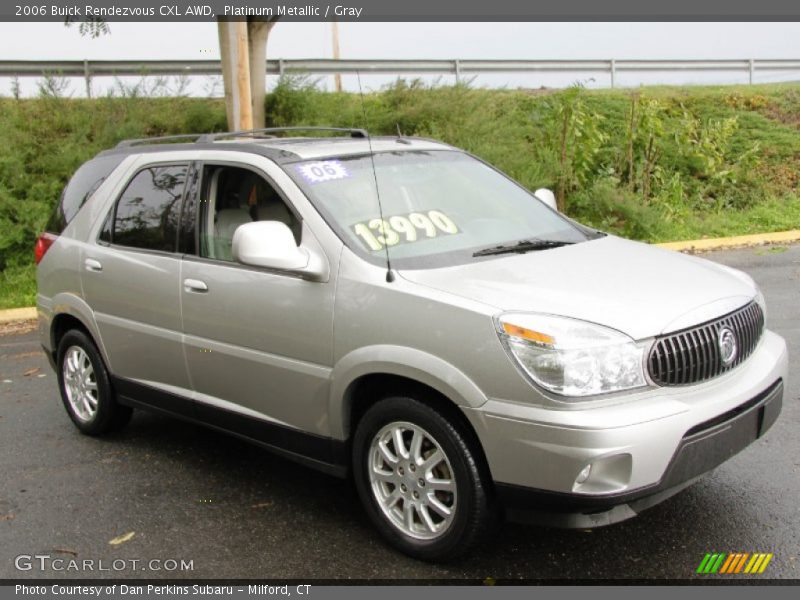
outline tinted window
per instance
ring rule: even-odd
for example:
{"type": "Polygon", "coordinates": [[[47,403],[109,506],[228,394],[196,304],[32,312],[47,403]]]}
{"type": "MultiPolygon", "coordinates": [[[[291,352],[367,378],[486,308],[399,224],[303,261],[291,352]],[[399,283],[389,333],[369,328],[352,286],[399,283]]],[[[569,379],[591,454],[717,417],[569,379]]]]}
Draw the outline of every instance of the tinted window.
{"type": "Polygon", "coordinates": [[[83,164],[75,173],[63,191],[59,202],[47,226],[47,230],[56,233],[61,233],[67,225],[78,212],[86,201],[110,174],[124,159],[126,155],[114,155],[93,159],[83,164]]]}
{"type": "Polygon", "coordinates": [[[113,243],[132,247],[164,251],[175,251],[180,208],[188,167],[187,165],[159,165],[147,168],[136,174],[123,193],[118,202],[115,214],[112,238],[113,243]]]}

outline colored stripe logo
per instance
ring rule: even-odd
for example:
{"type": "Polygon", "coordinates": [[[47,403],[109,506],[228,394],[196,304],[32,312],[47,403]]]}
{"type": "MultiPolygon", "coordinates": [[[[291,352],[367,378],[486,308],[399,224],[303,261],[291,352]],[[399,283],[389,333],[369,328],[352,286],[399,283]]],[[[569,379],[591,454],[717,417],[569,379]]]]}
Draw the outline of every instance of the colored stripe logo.
{"type": "Polygon", "coordinates": [[[764,573],[768,565],[771,561],[773,557],[773,553],[706,553],[696,570],[696,574],[759,574],[764,573]]]}

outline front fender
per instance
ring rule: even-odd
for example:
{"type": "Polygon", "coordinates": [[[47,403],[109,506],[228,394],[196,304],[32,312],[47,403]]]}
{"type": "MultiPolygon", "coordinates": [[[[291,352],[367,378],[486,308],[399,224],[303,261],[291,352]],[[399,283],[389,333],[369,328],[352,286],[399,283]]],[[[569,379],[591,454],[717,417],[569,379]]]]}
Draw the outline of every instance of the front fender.
{"type": "Polygon", "coordinates": [[[476,384],[464,373],[456,367],[433,355],[408,347],[392,345],[374,345],[356,349],[342,357],[333,367],[331,390],[328,405],[331,434],[335,439],[346,439],[349,434],[348,428],[349,412],[347,393],[349,387],[360,377],[373,374],[384,374],[404,377],[431,387],[460,406],[475,408],[482,406],[488,399],[476,384]]]}

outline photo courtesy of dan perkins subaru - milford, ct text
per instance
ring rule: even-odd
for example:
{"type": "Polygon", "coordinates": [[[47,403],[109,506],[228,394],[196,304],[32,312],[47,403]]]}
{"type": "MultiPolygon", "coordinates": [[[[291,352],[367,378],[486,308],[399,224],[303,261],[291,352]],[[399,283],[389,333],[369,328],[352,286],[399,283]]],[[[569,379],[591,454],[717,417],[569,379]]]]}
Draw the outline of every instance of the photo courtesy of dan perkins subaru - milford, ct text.
{"type": "MultiPolygon", "coordinates": [[[[44,596],[48,594],[55,596],[92,596],[101,597],[105,595],[163,595],[176,596],[183,595],[190,596],[207,595],[211,596],[232,595],[235,591],[244,592],[246,588],[227,585],[130,585],[122,584],[100,585],[66,585],[62,584],[44,585],[26,585],[16,584],[15,589],[15,596],[26,595],[44,596]]],[[[251,595],[290,596],[294,593],[301,596],[309,595],[311,591],[311,584],[286,585],[278,586],[262,584],[247,586],[247,593],[251,595]]]]}

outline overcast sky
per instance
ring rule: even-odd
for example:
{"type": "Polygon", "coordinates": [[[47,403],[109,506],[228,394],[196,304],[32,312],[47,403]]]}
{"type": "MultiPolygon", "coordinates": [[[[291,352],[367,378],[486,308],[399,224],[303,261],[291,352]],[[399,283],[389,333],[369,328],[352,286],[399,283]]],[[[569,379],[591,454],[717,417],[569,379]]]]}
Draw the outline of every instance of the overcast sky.
{"type": "MultiPolygon", "coordinates": [[[[406,23],[340,23],[341,58],[391,58],[572,59],[785,58],[800,59],[800,23],[406,23]]],[[[177,59],[219,58],[215,23],[110,23],[111,35],[94,40],[80,37],[76,27],[67,28],[61,23],[0,23],[0,58],[7,59],[177,59]]],[[[270,37],[267,54],[272,58],[314,58],[331,56],[331,32],[329,23],[304,23],[278,22],[270,37]]],[[[476,85],[527,87],[567,85],[577,79],[591,86],[605,86],[609,81],[601,75],[583,77],[574,74],[563,77],[511,74],[478,77],[476,85]]],[[[623,86],[644,83],[721,82],[746,81],[745,74],[711,75],[648,76],[621,73],[617,79],[623,86]]],[[[800,72],[759,74],[759,81],[799,80],[800,72]]],[[[373,76],[365,80],[366,87],[378,87],[392,78],[373,76]]],[[[8,94],[8,85],[0,82],[0,94],[8,94]]],[[[345,80],[350,88],[355,80],[345,80]]]]}

